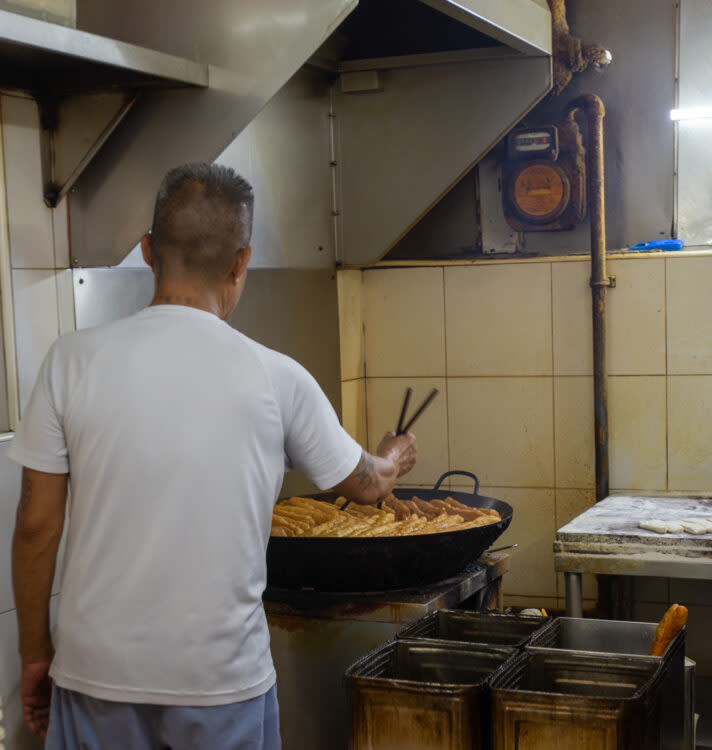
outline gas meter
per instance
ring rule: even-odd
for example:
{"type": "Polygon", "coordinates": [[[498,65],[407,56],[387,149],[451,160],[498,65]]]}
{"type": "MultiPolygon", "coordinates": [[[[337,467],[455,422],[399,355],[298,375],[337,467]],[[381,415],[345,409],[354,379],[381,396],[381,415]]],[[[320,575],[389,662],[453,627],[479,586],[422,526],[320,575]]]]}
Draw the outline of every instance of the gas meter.
{"type": "Polygon", "coordinates": [[[503,196],[505,217],[509,225],[517,231],[554,231],[571,229],[584,219],[586,202],[585,151],[578,126],[573,118],[568,118],[557,125],[514,130],[507,139],[507,153],[503,171],[503,196]]]}

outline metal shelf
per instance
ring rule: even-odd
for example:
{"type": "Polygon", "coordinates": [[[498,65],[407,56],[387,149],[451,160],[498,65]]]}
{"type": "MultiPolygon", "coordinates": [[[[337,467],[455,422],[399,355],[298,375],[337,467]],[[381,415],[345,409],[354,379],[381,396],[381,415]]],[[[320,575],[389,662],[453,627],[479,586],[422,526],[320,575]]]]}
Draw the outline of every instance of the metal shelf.
{"type": "Polygon", "coordinates": [[[7,11],[0,11],[0,88],[26,90],[34,95],[41,93],[52,94],[55,98],[75,94],[128,88],[192,86],[203,87],[208,86],[208,66],[185,59],[70,28],[30,18],[7,11]]]}

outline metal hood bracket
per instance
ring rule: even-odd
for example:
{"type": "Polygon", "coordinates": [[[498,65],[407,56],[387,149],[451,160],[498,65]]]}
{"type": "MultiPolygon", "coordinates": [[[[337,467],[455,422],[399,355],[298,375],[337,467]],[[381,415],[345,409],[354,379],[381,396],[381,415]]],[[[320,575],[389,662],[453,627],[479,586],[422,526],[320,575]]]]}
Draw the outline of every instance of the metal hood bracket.
{"type": "Polygon", "coordinates": [[[208,67],[193,61],[5,11],[0,11],[0,88],[25,91],[38,101],[40,112],[44,200],[52,208],[70,188],[94,155],[131,107],[139,90],[181,87],[206,87],[208,83],[208,67]]]}

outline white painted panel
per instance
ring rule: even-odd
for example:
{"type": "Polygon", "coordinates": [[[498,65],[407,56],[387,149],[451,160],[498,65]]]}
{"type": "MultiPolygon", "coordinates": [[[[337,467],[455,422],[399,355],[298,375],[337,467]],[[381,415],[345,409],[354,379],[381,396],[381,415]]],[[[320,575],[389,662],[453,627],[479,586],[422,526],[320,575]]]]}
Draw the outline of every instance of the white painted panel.
{"type": "Polygon", "coordinates": [[[6,452],[11,442],[1,442],[0,447],[0,612],[8,611],[14,607],[14,601],[11,583],[11,541],[15,523],[15,512],[20,493],[21,477],[21,467],[6,457],[6,452]]]}
{"type": "Polygon", "coordinates": [[[76,330],[75,317],[74,294],[73,273],[71,269],[58,270],[56,274],[57,296],[58,322],[59,336],[76,330]]]}
{"type": "Polygon", "coordinates": [[[40,366],[50,346],[58,336],[59,326],[57,306],[57,291],[54,271],[34,270],[14,270],[13,275],[19,390],[21,413],[28,400],[35,382],[40,366]]]}
{"type": "Polygon", "coordinates": [[[55,264],[52,219],[52,212],[43,202],[38,112],[36,103],[32,100],[18,97],[3,96],[0,101],[2,109],[2,129],[7,189],[7,197],[12,266],[16,268],[53,268],[55,264]]]}

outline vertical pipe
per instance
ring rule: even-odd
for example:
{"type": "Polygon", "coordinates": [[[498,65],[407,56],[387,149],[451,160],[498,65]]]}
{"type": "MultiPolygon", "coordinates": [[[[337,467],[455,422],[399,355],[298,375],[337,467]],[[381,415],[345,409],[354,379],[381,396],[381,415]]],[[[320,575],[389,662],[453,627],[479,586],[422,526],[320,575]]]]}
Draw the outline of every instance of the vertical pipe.
{"type": "Polygon", "coordinates": [[[593,340],[596,477],[596,500],[600,501],[609,494],[608,378],[606,347],[606,289],[612,285],[612,279],[608,277],[606,269],[605,207],[604,194],[603,123],[605,108],[600,98],[594,95],[584,95],[571,102],[568,108],[572,114],[579,109],[586,114],[588,121],[589,142],[588,163],[588,190],[591,236],[591,273],[593,340]]]}

